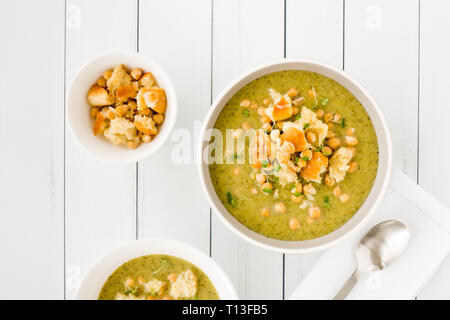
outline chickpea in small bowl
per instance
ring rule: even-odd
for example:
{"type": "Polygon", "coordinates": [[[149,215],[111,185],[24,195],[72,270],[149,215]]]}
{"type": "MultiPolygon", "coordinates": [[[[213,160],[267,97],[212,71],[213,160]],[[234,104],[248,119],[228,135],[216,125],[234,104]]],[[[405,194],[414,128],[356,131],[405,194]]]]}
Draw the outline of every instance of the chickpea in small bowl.
{"type": "Polygon", "coordinates": [[[94,135],[103,134],[106,139],[117,145],[125,145],[131,149],[135,149],[142,143],[149,143],[158,132],[160,127],[164,121],[164,115],[167,105],[165,90],[159,87],[152,73],[146,72],[139,68],[128,69],[124,64],[119,64],[112,69],[106,70],[93,86],[88,91],[87,98],[91,108],[90,114],[95,120],[93,127],[94,135]]]}
{"type": "Polygon", "coordinates": [[[177,108],[177,101],[174,88],[166,73],[155,63],[140,54],[134,53],[110,53],[94,59],[86,64],[78,73],[71,84],[67,99],[67,117],[70,128],[78,142],[89,152],[101,160],[120,162],[131,162],[141,160],[158,150],[167,139],[175,123],[177,108]]]}

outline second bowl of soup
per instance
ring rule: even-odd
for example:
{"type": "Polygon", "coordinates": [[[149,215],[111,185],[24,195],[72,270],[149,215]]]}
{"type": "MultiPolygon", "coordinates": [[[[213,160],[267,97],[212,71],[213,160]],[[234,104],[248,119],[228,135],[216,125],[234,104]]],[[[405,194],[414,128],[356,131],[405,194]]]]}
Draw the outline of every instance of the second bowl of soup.
{"type": "Polygon", "coordinates": [[[155,238],[150,238],[130,242],[113,250],[100,259],[91,269],[84,278],[77,294],[77,299],[88,300],[201,300],[237,299],[237,295],[231,282],[221,268],[208,256],[199,250],[189,245],[174,240],[155,238]]]}
{"type": "Polygon", "coordinates": [[[209,200],[223,222],[244,239],[266,248],[286,252],[303,252],[325,248],[357,228],[374,210],[382,196],[388,183],[391,167],[391,141],[385,122],[377,106],[364,89],[344,73],[322,64],[303,60],[285,60],[260,67],[236,80],[216,99],[204,125],[200,150],[202,159],[200,173],[209,200]]]}

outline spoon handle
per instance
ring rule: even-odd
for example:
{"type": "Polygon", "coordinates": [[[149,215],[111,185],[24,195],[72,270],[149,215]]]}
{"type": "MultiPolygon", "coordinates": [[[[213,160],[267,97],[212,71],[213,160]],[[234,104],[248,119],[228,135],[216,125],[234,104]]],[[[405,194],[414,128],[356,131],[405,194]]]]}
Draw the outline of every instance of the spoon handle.
{"type": "Polygon", "coordinates": [[[355,271],[349,279],[348,279],[344,285],[336,295],[334,298],[334,300],[345,300],[348,295],[354,287],[356,284],[358,280],[356,276],[356,272],[355,271]]]}

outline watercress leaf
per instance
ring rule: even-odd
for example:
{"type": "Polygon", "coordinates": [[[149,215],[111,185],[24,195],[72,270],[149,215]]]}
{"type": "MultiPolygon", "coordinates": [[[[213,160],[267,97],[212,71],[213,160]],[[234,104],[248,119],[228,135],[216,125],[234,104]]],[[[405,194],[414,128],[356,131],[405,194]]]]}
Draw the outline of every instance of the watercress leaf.
{"type": "Polygon", "coordinates": [[[173,264],[166,258],[165,257],[161,257],[160,261],[165,264],[171,266],[173,266],[173,264]]]}
{"type": "Polygon", "coordinates": [[[135,288],[131,288],[127,286],[126,287],[124,293],[127,295],[135,295],[138,289],[137,285],[135,288]]]}
{"type": "Polygon", "coordinates": [[[162,268],[158,268],[158,269],[152,272],[152,275],[154,275],[158,273],[161,269],[162,268]]]}
{"type": "Polygon", "coordinates": [[[236,200],[232,194],[230,193],[232,192],[227,192],[227,199],[230,205],[234,208],[236,208],[236,200]]]}
{"type": "Polygon", "coordinates": [[[323,204],[327,209],[331,209],[330,197],[328,196],[324,196],[323,198],[324,204],[323,204]]]}
{"type": "Polygon", "coordinates": [[[240,157],[236,154],[233,154],[229,156],[230,161],[233,161],[238,159],[240,157]]]}

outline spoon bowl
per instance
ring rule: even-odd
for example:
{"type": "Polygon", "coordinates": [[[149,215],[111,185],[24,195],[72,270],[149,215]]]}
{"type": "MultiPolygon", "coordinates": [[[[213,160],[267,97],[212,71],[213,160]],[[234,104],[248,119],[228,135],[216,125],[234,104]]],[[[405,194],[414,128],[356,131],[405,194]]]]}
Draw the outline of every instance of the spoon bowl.
{"type": "Polygon", "coordinates": [[[390,264],[398,258],[403,252],[406,247],[409,240],[409,229],[402,223],[395,220],[388,220],[373,227],[362,239],[359,245],[365,247],[371,251],[377,261],[377,265],[382,269],[390,264]]]}
{"type": "Polygon", "coordinates": [[[357,263],[356,269],[350,278],[334,298],[336,300],[341,300],[345,299],[356,284],[359,278],[363,275],[376,270],[382,270],[396,260],[404,251],[409,240],[410,233],[408,228],[402,223],[396,220],[387,220],[373,227],[361,240],[357,247],[355,252],[357,263]]]}

